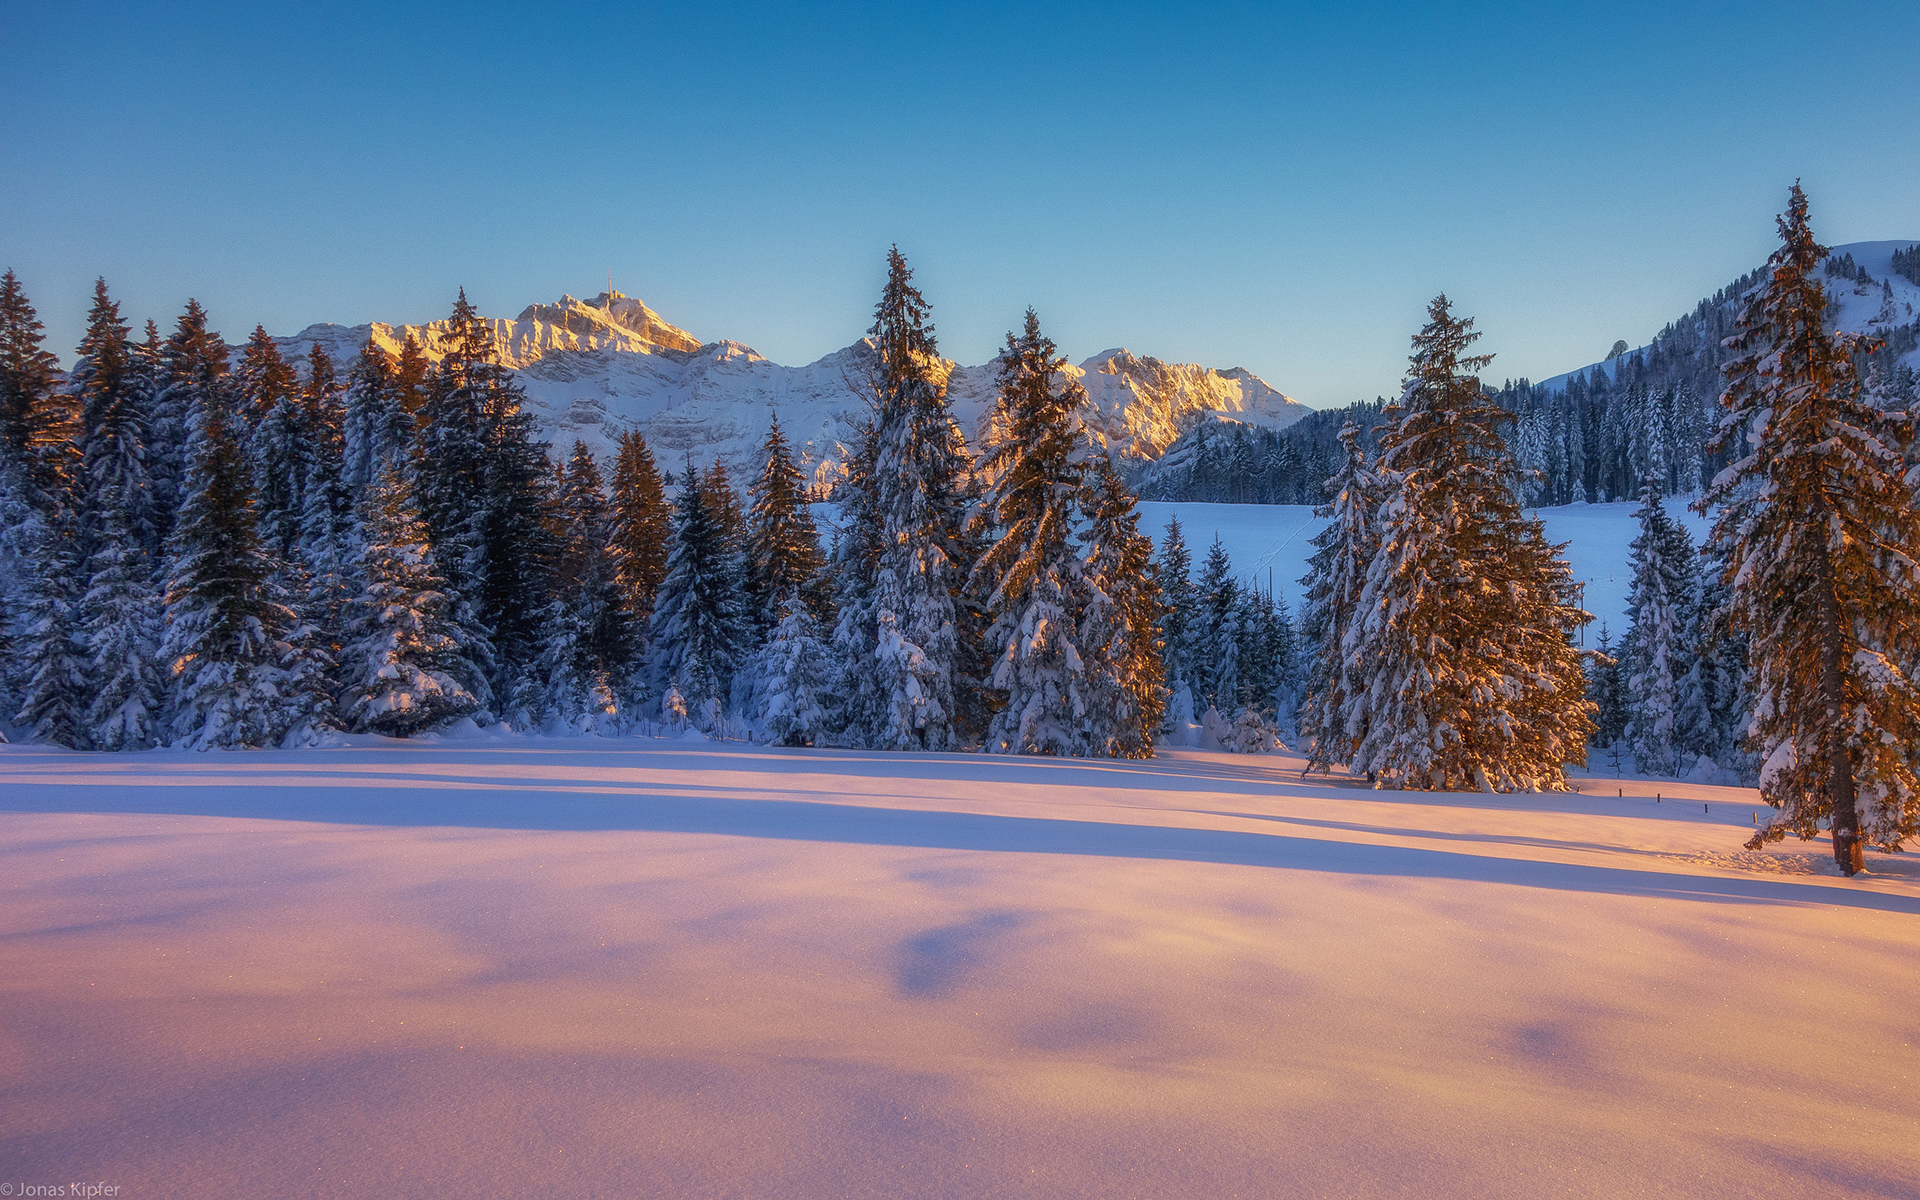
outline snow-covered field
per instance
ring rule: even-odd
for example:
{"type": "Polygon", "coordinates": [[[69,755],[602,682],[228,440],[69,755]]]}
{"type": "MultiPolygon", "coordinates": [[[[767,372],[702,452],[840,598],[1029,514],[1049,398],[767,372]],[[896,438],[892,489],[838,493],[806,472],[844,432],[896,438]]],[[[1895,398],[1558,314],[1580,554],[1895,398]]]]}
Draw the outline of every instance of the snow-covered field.
{"type": "Polygon", "coordinates": [[[92,755],[0,747],[0,1178],[16,1185],[102,1179],[125,1195],[769,1197],[1036,1196],[1908,1196],[1919,1194],[1920,865],[1879,854],[1855,882],[1828,874],[1825,843],[1744,854],[1755,798],[1741,789],[1585,780],[1586,794],[1512,797],[1383,793],[1298,774],[1298,760],[1177,751],[1149,763],[1098,763],[793,750],[684,742],[534,739],[392,742],[302,752],[92,755]]]}
{"type": "MultiPolygon", "coordinates": [[[[1159,544],[1170,516],[1177,513],[1193,556],[1196,578],[1217,532],[1242,578],[1257,577],[1264,587],[1269,576],[1296,613],[1308,559],[1315,550],[1310,541],[1323,525],[1309,506],[1292,506],[1141,502],[1141,528],[1159,544]]],[[[1566,553],[1576,580],[1587,583],[1583,602],[1596,619],[1586,632],[1589,646],[1595,641],[1603,618],[1616,642],[1627,627],[1626,606],[1631,580],[1628,564],[1631,542],[1637,535],[1636,502],[1584,504],[1536,509],[1552,541],[1569,543],[1566,553]]],[[[1687,509],[1687,498],[1677,497],[1666,500],[1667,511],[1685,526],[1697,546],[1703,541],[1710,522],[1687,509]]]]}

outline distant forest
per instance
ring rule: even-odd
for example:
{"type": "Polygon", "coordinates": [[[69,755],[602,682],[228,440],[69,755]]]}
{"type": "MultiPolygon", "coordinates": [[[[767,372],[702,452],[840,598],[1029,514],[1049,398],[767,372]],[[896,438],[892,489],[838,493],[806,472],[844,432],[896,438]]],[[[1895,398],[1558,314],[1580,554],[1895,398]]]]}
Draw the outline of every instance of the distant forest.
{"type": "MultiPolygon", "coordinates": [[[[1699,303],[1692,312],[1671,323],[1643,350],[1621,353],[1550,388],[1521,379],[1485,391],[1514,417],[1504,431],[1522,469],[1531,473],[1522,500],[1531,506],[1636,499],[1643,480],[1653,477],[1666,495],[1697,493],[1725,463],[1704,449],[1717,424],[1726,339],[1734,333],[1742,298],[1763,281],[1758,268],[1699,303]]],[[[1337,409],[1319,410],[1280,432],[1217,420],[1203,422],[1182,436],[1160,460],[1143,468],[1134,482],[1144,500],[1320,505],[1325,484],[1342,460],[1336,435],[1349,419],[1362,430],[1361,443],[1371,452],[1386,400],[1381,398],[1337,409]]],[[[1915,399],[1916,373],[1898,360],[1920,345],[1920,319],[1897,305],[1887,281],[1874,279],[1847,254],[1827,258],[1824,274],[1864,296],[1877,287],[1885,297],[1881,314],[1869,324],[1884,345],[1860,364],[1872,390],[1891,406],[1905,408],[1915,399]]],[[[1895,272],[1920,285],[1920,245],[1894,255],[1895,272]]]]}

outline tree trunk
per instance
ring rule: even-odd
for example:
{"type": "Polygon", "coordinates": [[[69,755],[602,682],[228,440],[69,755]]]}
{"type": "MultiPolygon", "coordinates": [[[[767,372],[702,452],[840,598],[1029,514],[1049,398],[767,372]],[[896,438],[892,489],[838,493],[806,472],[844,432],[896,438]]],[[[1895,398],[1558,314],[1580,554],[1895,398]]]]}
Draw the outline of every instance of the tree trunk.
{"type": "MultiPolygon", "coordinates": [[[[1864,866],[1851,753],[1845,742],[1844,719],[1845,709],[1842,632],[1838,600],[1826,546],[1821,545],[1816,556],[1816,585],[1818,592],[1821,670],[1820,691],[1826,714],[1824,731],[1829,772],[1828,788],[1831,816],[1831,830],[1834,858],[1849,878],[1864,866]]],[[[1815,515],[1823,534],[1827,523],[1823,505],[1815,515]]]]}

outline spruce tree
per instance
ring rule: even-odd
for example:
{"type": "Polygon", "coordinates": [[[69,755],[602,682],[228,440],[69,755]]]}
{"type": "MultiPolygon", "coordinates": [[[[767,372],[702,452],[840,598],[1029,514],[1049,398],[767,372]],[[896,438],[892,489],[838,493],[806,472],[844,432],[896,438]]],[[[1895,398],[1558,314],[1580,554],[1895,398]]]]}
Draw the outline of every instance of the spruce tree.
{"type": "Polygon", "coordinates": [[[193,434],[187,498],[176,527],[162,653],[174,679],[172,730],[179,744],[195,749],[275,745],[298,716],[288,712],[286,663],[294,650],[285,640],[295,621],[275,580],[281,566],[261,539],[248,464],[223,387],[200,399],[193,434]]]}
{"type": "Polygon", "coordinates": [[[271,552],[284,563],[296,561],[305,486],[303,446],[307,436],[297,374],[262,327],[256,325],[233,377],[239,414],[250,430],[250,456],[253,466],[255,500],[261,532],[271,552]]]}
{"type": "Polygon", "coordinates": [[[803,746],[819,744],[831,731],[825,695],[829,677],[825,646],[821,640],[818,624],[798,584],[792,584],[781,607],[781,618],[760,654],[758,694],[762,697],[761,725],[778,746],[803,746]]]}
{"type": "Polygon", "coordinates": [[[135,356],[117,307],[100,281],[70,383],[81,410],[81,509],[88,579],[77,617],[91,659],[88,722],[90,743],[102,750],[141,749],[154,743],[161,715],[163,685],[158,666],[158,599],[149,552],[154,536],[146,451],[146,386],[137,374],[135,356]]]}
{"type": "Polygon", "coordinates": [[[964,439],[950,412],[943,374],[926,302],[911,282],[912,274],[896,247],[889,252],[889,275],[871,331],[876,358],[868,476],[879,547],[871,588],[876,640],[863,657],[877,707],[870,745],[883,749],[956,749],[960,744],[958,680],[962,670],[963,612],[955,597],[967,578],[968,475],[971,466],[964,439]]]}
{"type": "Polygon", "coordinates": [[[818,533],[807,500],[805,477],[794,464],[776,416],[763,447],[764,466],[750,487],[750,506],[746,536],[747,592],[759,630],[765,632],[784,619],[782,611],[789,591],[799,587],[818,618],[826,608],[824,564],[818,533]]]}
{"type": "Polygon", "coordinates": [[[11,269],[0,277],[0,455],[17,468],[32,490],[45,493],[57,483],[47,472],[49,452],[59,449],[71,436],[71,402],[59,395],[57,358],[43,347],[43,325],[11,269]]]}
{"type": "Polygon", "coordinates": [[[1829,332],[1822,322],[1827,299],[1816,268],[1826,252],[1809,229],[1807,199],[1796,182],[1779,228],[1783,245],[1769,258],[1764,279],[1747,297],[1729,348],[1721,423],[1709,450],[1737,455],[1700,498],[1701,508],[1718,507],[1711,541],[1723,560],[1733,627],[1748,635],[1753,698],[1752,737],[1761,758],[1761,796],[1780,810],[1749,844],[1756,847],[1791,833],[1810,839],[1823,822],[1831,825],[1834,858],[1849,876],[1862,867],[1864,843],[1894,848],[1920,830],[1920,693],[1911,674],[1920,653],[1920,517],[1914,502],[1915,477],[1904,474],[1914,444],[1911,413],[1881,410],[1863,393],[1854,360],[1872,346],[1866,338],[1829,332]]]}
{"type": "Polygon", "coordinates": [[[1166,686],[1160,623],[1165,607],[1154,566],[1152,540],[1139,532],[1135,500],[1105,455],[1095,456],[1084,553],[1080,575],[1084,597],[1078,640],[1087,674],[1087,718],[1078,752],[1097,757],[1148,758],[1154,754],[1154,741],[1166,718],[1166,686]]]}
{"type": "Polygon", "coordinates": [[[1687,632],[1693,600],[1692,548],[1684,530],[1669,518],[1660,502],[1658,475],[1650,475],[1643,487],[1638,518],[1640,533],[1631,544],[1632,582],[1627,606],[1632,623],[1624,648],[1631,736],[1637,770],[1645,774],[1672,775],[1679,769],[1676,750],[1681,735],[1681,683],[1690,668],[1687,632]]]}
{"type": "Polygon", "coordinates": [[[1590,657],[1588,696],[1595,706],[1595,728],[1591,741],[1597,747],[1612,747],[1625,735],[1629,719],[1627,693],[1621,658],[1612,642],[1610,632],[1603,620],[1598,637],[1596,653],[1590,657]]]}
{"type": "Polygon", "coordinates": [[[364,539],[356,572],[365,585],[352,604],[341,661],[344,685],[340,701],[341,716],[351,730],[401,737],[440,727],[483,710],[490,699],[484,669],[487,645],[460,620],[458,607],[437,572],[431,546],[405,469],[387,462],[362,504],[364,539]]]}
{"type": "Polygon", "coordinates": [[[343,477],[348,493],[357,502],[367,494],[388,465],[411,465],[417,431],[413,414],[405,405],[393,360],[370,339],[362,348],[351,369],[345,393],[342,426],[343,477]]]}
{"type": "Polygon", "coordinates": [[[1169,692],[1169,718],[1178,721],[1195,720],[1197,700],[1192,685],[1195,672],[1191,657],[1192,641],[1190,626],[1196,618],[1198,592],[1191,578],[1191,553],[1184,538],[1183,529],[1176,514],[1169,518],[1154,565],[1154,573],[1163,601],[1161,624],[1162,661],[1169,692]]]}
{"type": "Polygon", "coordinates": [[[559,716],[567,722],[585,721],[598,728],[611,730],[619,720],[631,689],[629,675],[637,652],[637,636],[622,600],[612,545],[612,515],[596,460],[584,443],[576,441],[562,477],[557,505],[561,523],[555,578],[555,604],[547,639],[545,668],[548,690],[559,716]]]}
{"type": "Polygon", "coordinates": [[[622,434],[611,480],[612,551],[626,615],[635,628],[643,631],[651,619],[655,597],[666,572],[671,530],[671,513],[657,465],[642,435],[630,430],[622,434]]]}
{"type": "Polygon", "coordinates": [[[13,719],[35,739],[72,748],[83,748],[88,744],[91,661],[78,612],[83,577],[78,522],[68,504],[63,501],[30,509],[25,526],[18,533],[22,554],[31,567],[21,614],[21,634],[14,647],[20,678],[21,707],[13,719]]]}
{"type": "Polygon", "coordinates": [[[208,329],[206,312],[191,298],[164,346],[162,378],[149,412],[148,471],[153,494],[152,510],[155,520],[157,544],[162,548],[156,578],[164,587],[167,566],[164,549],[170,545],[177,517],[186,499],[191,456],[189,443],[199,415],[227,383],[229,350],[221,335],[208,329]]]}
{"type": "Polygon", "coordinates": [[[1040,331],[1035,313],[1029,308],[1023,333],[1009,335],[999,361],[999,390],[994,420],[997,436],[983,463],[992,481],[984,508],[999,534],[973,568],[970,586],[993,619],[986,634],[994,662],[987,683],[1005,699],[989,726],[985,749],[1001,753],[1069,754],[1084,750],[1090,683],[1078,635],[1084,601],[1080,565],[1072,544],[1077,511],[1086,483],[1082,433],[1077,417],[1086,393],[1077,381],[1061,374],[1067,361],[1040,331]]]}
{"type": "Polygon", "coordinates": [[[1412,370],[1379,444],[1383,499],[1378,518],[1378,540],[1348,651],[1366,681],[1349,702],[1346,727],[1363,729],[1351,765],[1385,787],[1516,789],[1564,786],[1564,764],[1583,762],[1593,714],[1571,635],[1587,617],[1573,606],[1570,573],[1536,520],[1524,518],[1516,497],[1517,469],[1497,427],[1511,416],[1482,392],[1477,375],[1491,357],[1465,353],[1478,335],[1440,296],[1429,307],[1430,322],[1413,338],[1412,370]]]}
{"type": "Polygon", "coordinates": [[[1314,656],[1300,715],[1300,734],[1305,744],[1309,770],[1321,770],[1351,760],[1365,728],[1347,726],[1348,716],[1364,716],[1364,710],[1351,703],[1362,685],[1363,669],[1352,658],[1348,643],[1377,544],[1375,518],[1381,487],[1360,443],[1358,427],[1349,419],[1338,436],[1345,455],[1339,473],[1325,482],[1329,501],[1315,512],[1329,523],[1311,540],[1316,549],[1309,560],[1309,575],[1302,580],[1307,604],[1307,636],[1314,656]]]}
{"type": "Polygon", "coordinates": [[[1189,623],[1188,633],[1193,642],[1195,705],[1217,710],[1220,716],[1230,720],[1241,706],[1241,673],[1239,657],[1241,646],[1240,603],[1242,590],[1233,572],[1230,556],[1217,534],[1203,565],[1197,587],[1195,619],[1189,623]]]}
{"type": "Polygon", "coordinates": [[[649,667],[655,694],[665,697],[674,688],[696,720],[710,729],[724,709],[734,674],[745,658],[749,627],[734,565],[721,525],[709,506],[709,495],[697,473],[689,466],[676,501],[668,571],[657,595],[650,631],[649,667]]]}

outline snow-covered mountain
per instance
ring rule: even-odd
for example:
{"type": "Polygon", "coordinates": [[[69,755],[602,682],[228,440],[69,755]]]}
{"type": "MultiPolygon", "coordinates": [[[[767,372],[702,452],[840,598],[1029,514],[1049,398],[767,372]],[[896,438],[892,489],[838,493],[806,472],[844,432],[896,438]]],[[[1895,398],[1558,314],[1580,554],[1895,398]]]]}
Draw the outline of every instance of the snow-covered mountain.
{"type": "MultiPolygon", "coordinates": [[[[567,295],[554,304],[528,306],[516,319],[489,319],[502,361],[516,372],[546,435],[562,453],[577,439],[606,455],[624,429],[640,429],[664,467],[705,464],[719,456],[741,480],[776,414],[816,480],[830,485],[866,411],[865,386],[873,361],[871,345],[863,340],[802,367],[777,365],[736,341],[703,341],[674,326],[637,300],[612,291],[584,301],[567,295]]],[[[1198,421],[1220,418],[1278,429],[1302,418],[1309,410],[1244,369],[1219,370],[1188,364],[1171,364],[1114,348],[1069,369],[1088,387],[1090,423],[1120,460],[1151,461],[1198,421]]],[[[394,355],[412,334],[431,359],[441,357],[447,322],[422,325],[316,325],[279,342],[284,353],[304,357],[311,342],[322,344],[344,370],[368,339],[394,355]]],[[[977,446],[985,432],[996,384],[993,364],[969,367],[947,362],[948,388],[956,418],[977,446]]]]}
{"type": "MultiPolygon", "coordinates": [[[[1901,361],[1920,370],[1920,346],[1901,336],[1903,328],[1911,331],[1920,315],[1920,284],[1894,270],[1892,255],[1917,245],[1914,239],[1849,243],[1831,248],[1823,278],[1830,304],[1830,328],[1882,337],[1901,348],[1901,361]],[[1840,266],[1849,261],[1854,265],[1853,273],[1841,273],[1840,266]]],[[[1543,381],[1536,386],[1560,392],[1574,376],[1589,378],[1596,369],[1612,381],[1617,380],[1619,368],[1625,363],[1652,363],[1659,355],[1711,358],[1710,367],[1718,364],[1718,337],[1731,332],[1746,290],[1759,281],[1761,267],[1699,303],[1691,313],[1668,325],[1653,341],[1622,354],[1543,381]]]]}

